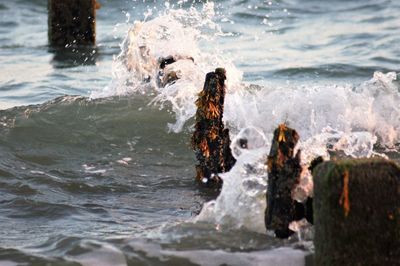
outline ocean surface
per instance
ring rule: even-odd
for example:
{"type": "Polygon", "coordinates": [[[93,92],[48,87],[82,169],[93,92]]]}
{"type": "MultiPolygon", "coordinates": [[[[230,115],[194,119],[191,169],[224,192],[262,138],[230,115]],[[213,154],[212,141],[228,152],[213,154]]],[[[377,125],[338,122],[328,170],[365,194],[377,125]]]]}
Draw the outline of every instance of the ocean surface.
{"type": "MultiPolygon", "coordinates": [[[[400,61],[400,2],[387,0],[343,1],[290,0],[272,1],[160,1],[100,0],[101,7],[97,12],[97,43],[95,47],[54,49],[47,46],[47,0],[0,0],[0,265],[304,265],[306,256],[313,252],[312,231],[308,225],[298,224],[298,233],[288,240],[279,240],[264,229],[263,221],[267,175],[265,161],[274,128],[283,121],[300,132],[303,167],[318,155],[328,159],[332,151],[354,158],[380,156],[398,160],[400,137],[400,98],[398,76],[400,61]],[[219,197],[212,191],[199,187],[194,180],[195,155],[189,146],[196,108],[194,102],[202,88],[205,75],[217,67],[225,67],[227,71],[227,91],[224,120],[231,133],[233,152],[238,161],[231,171],[223,175],[224,186],[219,197]],[[172,65],[181,77],[177,82],[160,88],[155,84],[157,58],[173,55],[183,59],[172,65]],[[243,150],[235,140],[245,137],[249,140],[249,149],[243,150]]],[[[305,172],[297,194],[299,198],[312,194],[311,176],[305,172]]]]}

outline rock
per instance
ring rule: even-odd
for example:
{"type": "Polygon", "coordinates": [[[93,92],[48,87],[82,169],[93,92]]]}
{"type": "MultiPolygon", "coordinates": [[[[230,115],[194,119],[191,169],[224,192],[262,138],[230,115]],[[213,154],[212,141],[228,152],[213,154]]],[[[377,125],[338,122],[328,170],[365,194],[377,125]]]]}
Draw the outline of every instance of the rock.
{"type": "Polygon", "coordinates": [[[314,239],[315,251],[315,265],[400,265],[400,168],[393,162],[381,159],[348,159],[346,160],[324,162],[316,166],[313,171],[314,191],[315,235],[314,239]]]}

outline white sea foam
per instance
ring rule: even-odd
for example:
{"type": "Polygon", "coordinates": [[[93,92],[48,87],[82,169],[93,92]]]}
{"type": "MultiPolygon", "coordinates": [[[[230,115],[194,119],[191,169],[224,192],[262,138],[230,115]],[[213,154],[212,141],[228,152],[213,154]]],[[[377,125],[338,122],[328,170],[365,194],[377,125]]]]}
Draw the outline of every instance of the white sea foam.
{"type": "Polygon", "coordinates": [[[77,255],[69,255],[65,257],[69,261],[76,262],[84,266],[106,266],[110,265],[121,266],[126,266],[127,262],[124,255],[122,251],[110,244],[102,242],[94,241],[83,241],[79,244],[82,249],[88,250],[87,252],[77,255]]]}
{"type": "MultiPolygon", "coordinates": [[[[329,159],[329,151],[342,151],[345,155],[355,158],[378,156],[384,156],[374,151],[374,145],[379,141],[380,145],[391,148],[399,141],[400,112],[397,106],[400,102],[399,93],[393,82],[395,73],[384,74],[375,72],[374,78],[358,86],[343,86],[329,85],[321,87],[309,87],[263,88],[257,91],[239,90],[229,93],[226,97],[225,121],[236,130],[243,128],[238,135],[247,130],[257,126],[259,132],[268,140],[272,139],[272,133],[279,123],[285,122],[298,131],[302,139],[296,148],[302,151],[302,160],[303,170],[299,186],[294,191],[293,195],[297,201],[304,201],[307,197],[313,194],[313,186],[312,177],[307,168],[312,159],[321,156],[325,159],[329,159]]],[[[256,170],[254,174],[249,175],[246,169],[261,169],[260,165],[265,164],[270,145],[267,140],[261,151],[249,149],[238,157],[238,161],[231,171],[222,175],[224,182],[221,194],[216,200],[205,205],[197,220],[208,220],[216,223],[231,224],[237,227],[244,227],[256,231],[264,230],[263,219],[265,207],[265,196],[267,175],[265,171],[256,170]],[[260,190],[257,196],[249,197],[249,189],[244,185],[249,182],[255,182],[260,190]]],[[[256,134],[248,134],[245,138],[250,142],[258,141],[256,134]]],[[[233,153],[237,154],[242,152],[233,140],[233,153]]]]}
{"type": "Polygon", "coordinates": [[[17,266],[21,264],[18,263],[13,261],[5,260],[0,260],[0,265],[5,266],[17,266]]]}
{"type": "Polygon", "coordinates": [[[204,205],[201,214],[194,219],[197,221],[211,221],[217,224],[227,225],[231,227],[244,227],[250,230],[261,232],[265,232],[264,219],[264,212],[266,205],[265,197],[267,185],[267,169],[265,163],[269,145],[263,133],[258,128],[250,127],[241,131],[232,141],[231,147],[237,162],[230,172],[221,175],[224,181],[220,196],[214,201],[209,202],[204,205]],[[244,139],[248,141],[246,147],[241,147],[241,141],[239,141],[244,139]]]}
{"type": "Polygon", "coordinates": [[[181,251],[162,248],[159,244],[150,243],[136,240],[129,243],[130,247],[137,252],[145,253],[147,257],[156,258],[161,261],[165,261],[169,258],[181,258],[189,261],[194,264],[199,265],[211,266],[218,265],[269,265],[296,266],[305,265],[305,256],[309,253],[304,251],[287,247],[283,247],[267,250],[244,252],[231,252],[224,250],[203,250],[201,249],[197,250],[181,251]]]}
{"type": "Polygon", "coordinates": [[[239,252],[230,252],[222,250],[201,250],[179,251],[171,251],[167,250],[162,253],[170,256],[174,256],[187,259],[194,264],[207,266],[230,265],[249,265],[260,266],[264,265],[297,266],[305,265],[305,257],[307,252],[290,248],[283,247],[265,251],[239,252]]]}
{"type": "Polygon", "coordinates": [[[217,200],[207,203],[196,220],[206,221],[246,228],[257,231],[264,231],[263,217],[265,208],[265,196],[267,184],[267,174],[265,166],[266,156],[269,151],[273,131],[280,123],[284,122],[298,131],[301,139],[296,149],[302,150],[301,162],[305,169],[302,173],[300,185],[294,192],[295,198],[300,201],[312,194],[313,186],[310,173],[306,169],[311,160],[318,156],[329,159],[328,150],[340,151],[348,156],[356,158],[380,155],[373,149],[377,144],[388,149],[395,149],[400,137],[400,96],[399,89],[395,84],[396,74],[376,72],[372,79],[359,85],[350,84],[346,85],[327,84],[323,85],[296,85],[261,87],[256,88],[242,83],[242,73],[212,44],[216,37],[224,35],[217,24],[213,22],[214,6],[212,2],[204,5],[202,11],[191,8],[187,10],[177,10],[169,9],[152,20],[134,23],[122,45],[122,52],[114,62],[113,81],[103,92],[93,92],[91,97],[98,97],[136,93],[153,95],[152,103],[160,107],[171,108],[176,118],[175,124],[168,125],[172,131],[177,132],[183,129],[187,121],[195,115],[196,108],[194,103],[203,86],[205,74],[221,66],[227,69],[227,94],[225,100],[224,120],[231,131],[233,142],[232,147],[237,163],[230,172],[222,174],[224,184],[220,195],[217,200]],[[158,58],[172,55],[181,60],[168,66],[178,73],[180,79],[164,87],[157,87],[158,58]],[[249,144],[247,148],[240,147],[236,141],[240,138],[246,138],[249,144]]]}

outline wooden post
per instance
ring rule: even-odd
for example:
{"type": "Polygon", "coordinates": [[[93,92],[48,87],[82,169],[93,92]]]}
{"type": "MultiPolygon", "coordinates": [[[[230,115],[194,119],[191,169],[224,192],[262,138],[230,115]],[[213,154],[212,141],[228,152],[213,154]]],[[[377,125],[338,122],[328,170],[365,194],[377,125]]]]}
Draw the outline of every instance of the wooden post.
{"type": "Polygon", "coordinates": [[[215,72],[207,73],[204,87],[196,102],[197,108],[195,130],[192,137],[192,145],[199,163],[196,167],[196,179],[205,186],[219,188],[222,186],[222,180],[217,174],[225,172],[230,170],[236,161],[231,153],[230,146],[229,131],[225,128],[222,120],[224,107],[225,87],[224,83],[226,78],[226,73],[224,68],[217,68],[215,72]]]}
{"type": "Polygon", "coordinates": [[[321,163],[313,170],[314,188],[314,218],[315,234],[314,238],[315,254],[315,265],[400,265],[400,168],[393,162],[381,159],[363,159],[359,160],[350,159],[338,161],[332,161],[321,163]]]}
{"type": "Polygon", "coordinates": [[[96,44],[95,43],[95,38],[96,34],[95,29],[95,19],[96,9],[99,6],[96,0],[48,0],[48,33],[49,45],[53,47],[85,46],[96,44]]]}
{"type": "Polygon", "coordinates": [[[312,206],[311,208],[312,199],[308,198],[306,202],[300,203],[292,198],[292,190],[299,184],[302,168],[300,164],[300,150],[294,155],[294,149],[299,139],[299,135],[294,129],[288,128],[285,124],[281,124],[274,132],[271,148],[267,163],[268,169],[268,184],[266,200],[267,206],[265,213],[265,224],[267,230],[274,230],[276,236],[280,238],[286,238],[295,233],[289,229],[289,225],[292,221],[296,221],[305,218],[312,223],[312,206]]]}

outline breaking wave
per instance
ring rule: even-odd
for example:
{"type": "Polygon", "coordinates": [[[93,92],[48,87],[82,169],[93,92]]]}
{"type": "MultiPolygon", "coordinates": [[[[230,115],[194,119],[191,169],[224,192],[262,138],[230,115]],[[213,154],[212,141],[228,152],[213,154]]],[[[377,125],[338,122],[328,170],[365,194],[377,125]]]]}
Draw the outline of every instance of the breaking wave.
{"type": "MultiPolygon", "coordinates": [[[[109,86],[102,91],[92,91],[92,98],[132,94],[144,94],[152,97],[151,103],[174,114],[176,123],[167,124],[172,132],[179,132],[186,129],[192,130],[191,119],[195,116],[196,107],[194,103],[203,86],[205,74],[219,67],[225,67],[227,71],[227,93],[225,100],[224,120],[232,135],[232,149],[237,162],[231,171],[222,175],[224,183],[220,196],[214,201],[207,203],[195,221],[210,221],[217,224],[244,227],[250,230],[264,232],[264,223],[265,197],[267,184],[266,157],[269,152],[273,131],[281,123],[285,123],[299,132],[300,140],[297,149],[302,149],[302,164],[306,167],[317,155],[329,160],[332,151],[356,158],[362,157],[385,156],[384,151],[396,150],[400,137],[400,98],[399,87],[395,82],[397,75],[393,72],[387,73],[375,72],[371,79],[360,84],[306,84],[261,86],[243,83],[241,71],[237,69],[231,59],[218,49],[218,42],[222,39],[229,37],[230,33],[224,32],[213,20],[215,14],[213,2],[204,4],[201,10],[192,7],[187,10],[167,8],[165,12],[148,21],[136,21],[128,32],[121,46],[122,52],[115,60],[113,68],[113,79],[109,86]],[[167,66],[168,70],[177,74],[178,79],[170,83],[160,85],[160,60],[171,56],[177,60],[167,66]],[[247,138],[250,147],[245,150],[238,145],[236,139],[247,138]]],[[[301,184],[295,193],[299,201],[312,194],[313,187],[310,173],[306,169],[302,175],[301,184]]]]}

